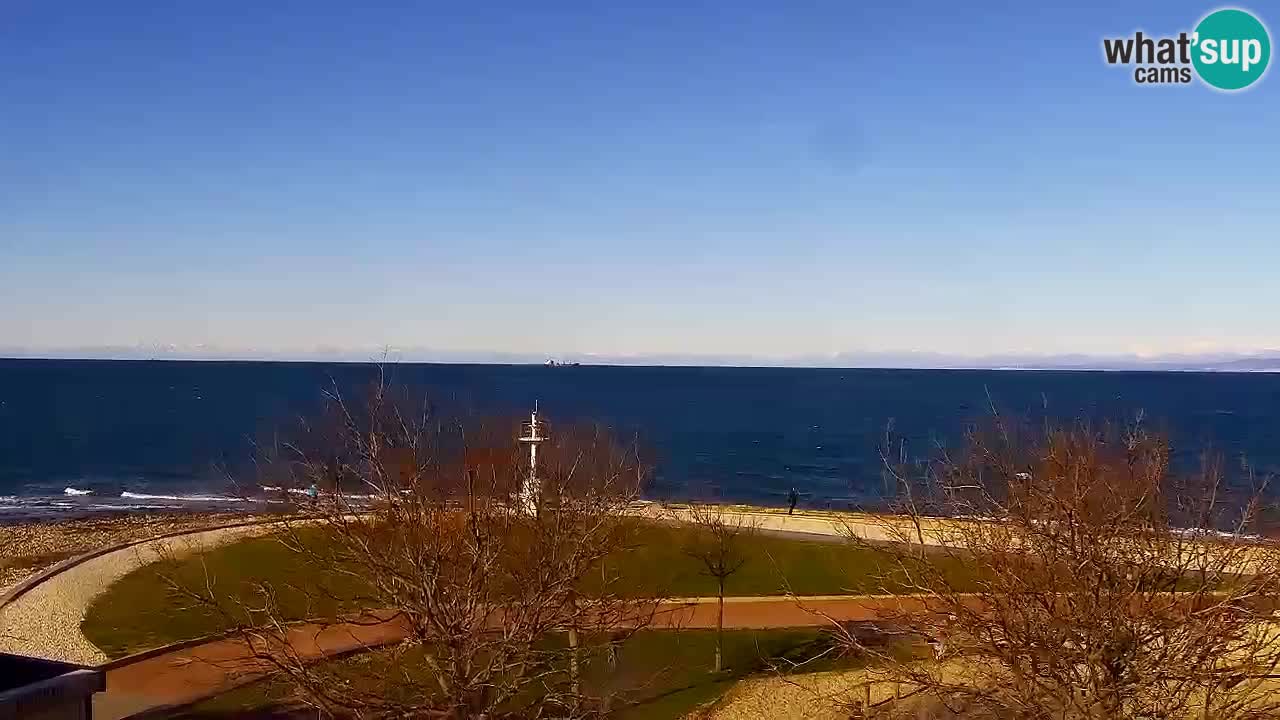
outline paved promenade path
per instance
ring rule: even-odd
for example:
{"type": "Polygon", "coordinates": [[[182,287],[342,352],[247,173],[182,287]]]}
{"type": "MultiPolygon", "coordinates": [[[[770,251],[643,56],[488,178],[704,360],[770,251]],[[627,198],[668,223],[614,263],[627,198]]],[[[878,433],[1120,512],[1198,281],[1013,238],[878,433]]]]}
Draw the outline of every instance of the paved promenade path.
{"type": "MultiPolygon", "coordinates": [[[[185,705],[218,694],[266,675],[272,668],[270,661],[255,656],[241,639],[221,639],[130,661],[107,671],[107,690],[94,697],[94,716],[100,720],[118,720],[146,712],[185,705]]],[[[778,597],[732,597],[725,600],[725,627],[731,629],[760,629],[827,625],[832,620],[846,621],[873,620],[885,609],[900,610],[913,600],[892,596],[816,596],[796,598],[778,597]]],[[[348,624],[324,627],[305,625],[292,628],[287,638],[294,651],[303,659],[314,659],[381,646],[401,640],[405,635],[404,626],[394,621],[377,624],[348,624]]],[[[654,628],[708,629],[716,627],[716,598],[689,598],[667,600],[655,615],[654,628]]]]}

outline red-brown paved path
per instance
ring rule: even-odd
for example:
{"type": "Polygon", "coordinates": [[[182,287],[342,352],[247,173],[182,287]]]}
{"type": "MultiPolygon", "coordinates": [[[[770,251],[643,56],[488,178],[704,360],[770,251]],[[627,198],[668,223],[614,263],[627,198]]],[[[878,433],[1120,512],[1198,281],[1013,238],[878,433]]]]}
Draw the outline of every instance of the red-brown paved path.
{"type": "MultiPolygon", "coordinates": [[[[107,690],[94,697],[94,718],[115,720],[158,708],[186,704],[262,676],[272,668],[268,661],[256,658],[245,643],[237,638],[214,641],[154,656],[107,671],[107,690]]],[[[396,622],[376,625],[346,625],[326,627],[300,626],[290,630],[288,640],[302,658],[313,659],[393,642],[403,637],[404,631],[396,622]]]]}
{"type": "MultiPolygon", "coordinates": [[[[271,669],[268,661],[254,658],[246,644],[238,639],[224,639],[163,653],[107,671],[107,690],[94,698],[94,716],[100,720],[118,720],[149,711],[187,704],[213,695],[262,676],[271,669]]],[[[844,621],[872,620],[887,609],[902,610],[916,603],[913,599],[882,596],[845,597],[822,596],[799,598],[734,597],[725,601],[725,628],[756,629],[826,625],[831,620],[844,621]]],[[[302,626],[291,629],[288,640],[300,656],[309,660],[387,644],[403,638],[405,629],[396,621],[372,625],[302,626]]],[[[655,616],[654,627],[713,628],[716,623],[716,602],[714,597],[667,601],[655,616]]]]}

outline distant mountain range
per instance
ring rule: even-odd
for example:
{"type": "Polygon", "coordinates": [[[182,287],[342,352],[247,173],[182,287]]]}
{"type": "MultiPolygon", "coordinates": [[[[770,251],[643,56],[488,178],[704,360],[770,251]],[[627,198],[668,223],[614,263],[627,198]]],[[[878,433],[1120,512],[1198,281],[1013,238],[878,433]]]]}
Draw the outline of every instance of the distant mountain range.
{"type": "Polygon", "coordinates": [[[544,354],[503,352],[434,350],[429,348],[318,348],[307,350],[226,349],[211,346],[140,345],[132,346],[96,346],[50,349],[0,347],[1,358],[95,359],[230,360],[344,362],[422,362],[504,364],[545,364],[550,360],[566,365],[705,366],[796,367],[1046,370],[1143,370],[1238,372],[1280,372],[1280,351],[1262,351],[1250,354],[1240,353],[1171,354],[1154,356],[1065,354],[1060,355],[996,354],[975,357],[933,352],[847,352],[830,355],[809,354],[786,357],[767,357],[742,354],[709,355],[660,353],[628,355],[579,353],[544,354]]]}

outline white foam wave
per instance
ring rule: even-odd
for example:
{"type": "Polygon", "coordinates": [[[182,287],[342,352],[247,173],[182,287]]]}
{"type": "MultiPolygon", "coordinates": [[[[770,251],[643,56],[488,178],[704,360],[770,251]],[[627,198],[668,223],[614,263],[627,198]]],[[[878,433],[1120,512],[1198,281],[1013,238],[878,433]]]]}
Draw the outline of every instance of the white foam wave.
{"type": "Polygon", "coordinates": [[[48,497],[8,496],[0,496],[0,505],[5,505],[19,507],[34,507],[45,506],[66,505],[70,506],[72,503],[67,502],[48,497]]]}
{"type": "Polygon", "coordinates": [[[71,487],[64,488],[64,494],[70,496],[86,496],[92,494],[92,490],[84,490],[71,487]]]}
{"type": "Polygon", "coordinates": [[[1239,539],[1251,541],[1256,541],[1261,539],[1260,535],[1252,534],[1239,534],[1227,531],[1192,528],[1171,529],[1171,534],[1187,537],[1216,537],[1226,539],[1239,539]]]}
{"type": "Polygon", "coordinates": [[[123,503],[119,504],[93,504],[86,506],[89,511],[104,511],[108,512],[117,511],[142,510],[183,509],[182,505],[156,503],[123,503]]]}
{"type": "Polygon", "coordinates": [[[246,502],[247,498],[215,495],[168,495],[137,493],[125,491],[120,494],[120,498],[138,500],[165,500],[183,502],[246,502]]]}
{"type": "MultiPolygon", "coordinates": [[[[328,491],[319,491],[317,498],[329,498],[340,497],[345,500],[352,501],[364,501],[378,499],[382,495],[370,494],[336,493],[328,491]]],[[[285,491],[290,494],[311,497],[310,489],[290,488],[285,491]]]]}

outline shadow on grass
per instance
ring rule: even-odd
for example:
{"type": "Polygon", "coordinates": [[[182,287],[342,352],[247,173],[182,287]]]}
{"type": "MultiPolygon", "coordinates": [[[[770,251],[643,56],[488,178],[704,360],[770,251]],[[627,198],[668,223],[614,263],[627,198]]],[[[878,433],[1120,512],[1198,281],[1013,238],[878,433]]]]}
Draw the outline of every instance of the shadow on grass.
{"type": "MultiPolygon", "coordinates": [[[[829,634],[814,627],[760,631],[726,631],[724,651],[726,670],[715,674],[710,667],[714,653],[715,631],[645,631],[625,641],[618,649],[615,665],[585,659],[583,680],[590,694],[603,693],[612,698],[614,718],[660,720],[679,718],[718,699],[739,680],[776,671],[789,674],[852,669],[864,666],[867,659],[839,653],[829,634]]],[[[269,679],[238,688],[167,717],[189,720],[217,720],[235,717],[264,718],[293,718],[314,717],[314,711],[298,709],[297,697],[283,681],[269,679]]],[[[359,683],[364,676],[388,678],[383,655],[376,652],[334,661],[334,668],[347,673],[347,682],[359,683]]],[[[894,642],[896,636],[881,638],[881,642],[894,642]]]]}
{"type": "MultiPolygon", "coordinates": [[[[203,593],[213,584],[226,614],[243,622],[255,622],[242,608],[258,606],[261,584],[273,587],[282,617],[331,616],[359,609],[344,600],[365,591],[352,583],[349,575],[311,566],[274,536],[247,539],[216,548],[205,554],[137,569],[112,585],[89,607],[81,627],[86,637],[112,658],[176,642],[217,634],[227,628],[226,616],[175,591],[170,584],[203,593]]],[[[886,556],[873,549],[832,542],[759,534],[744,539],[743,550],[746,564],[728,580],[725,590],[728,595],[783,595],[789,591],[801,595],[853,594],[911,590],[886,556]]],[[[704,573],[701,563],[684,552],[704,531],[681,525],[635,523],[629,548],[610,557],[600,572],[616,579],[612,591],[628,596],[714,596],[717,591],[715,580],[704,573]]],[[[956,588],[971,583],[972,569],[950,557],[938,560],[956,588]]],[[[332,539],[319,528],[299,528],[296,539],[321,549],[332,539]]],[[[590,593],[599,582],[591,572],[583,590],[590,593]]]]}

